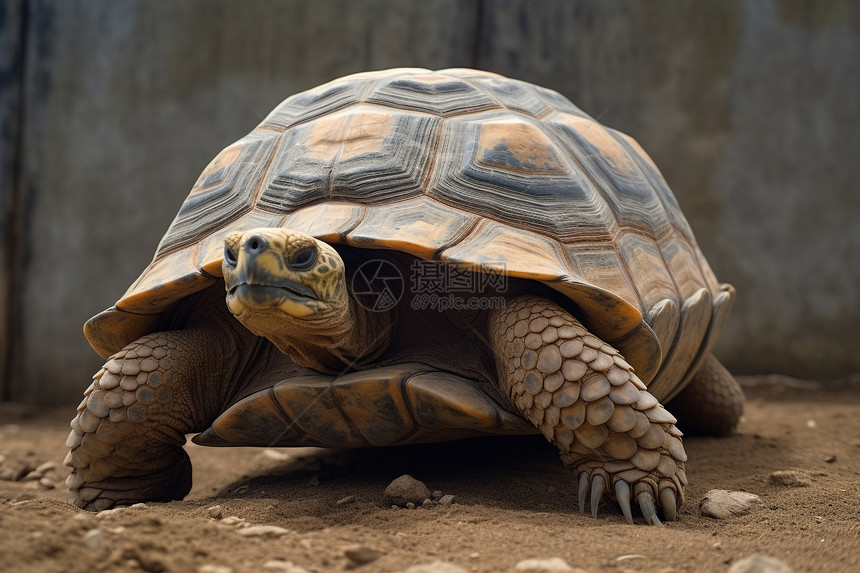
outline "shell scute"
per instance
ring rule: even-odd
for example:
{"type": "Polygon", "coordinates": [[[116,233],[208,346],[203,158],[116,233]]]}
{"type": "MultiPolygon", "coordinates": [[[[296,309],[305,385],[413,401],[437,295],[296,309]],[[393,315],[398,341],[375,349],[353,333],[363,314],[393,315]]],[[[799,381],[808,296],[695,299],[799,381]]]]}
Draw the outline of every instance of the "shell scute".
{"type": "Polygon", "coordinates": [[[419,198],[370,209],[364,219],[346,237],[346,243],[361,247],[382,244],[389,248],[408,253],[426,260],[433,259],[437,251],[465,234],[477,221],[479,217],[462,212],[453,211],[426,198],[419,198]]]}
{"type": "Polygon", "coordinates": [[[428,187],[428,195],[450,205],[469,205],[470,211],[513,226],[544,234],[565,241],[589,235],[606,238],[615,220],[609,207],[588,179],[573,164],[568,154],[554,143],[537,124],[522,116],[512,117],[510,113],[491,112],[447,121],[443,127],[433,179],[428,187]]]}
{"type": "Polygon", "coordinates": [[[362,93],[373,84],[373,79],[355,76],[342,78],[292,96],[286,99],[265,118],[261,125],[281,130],[337,110],[347,106],[361,99],[362,93]]]}
{"type": "Polygon", "coordinates": [[[280,138],[279,134],[262,130],[256,130],[221,153],[209,166],[192,189],[158,247],[156,259],[163,254],[196,242],[227,222],[236,219],[253,208],[256,190],[264,173],[268,160],[280,138]]]}
{"type": "Polygon", "coordinates": [[[365,204],[405,199],[421,194],[422,180],[441,119],[435,116],[358,105],[298,126],[288,132],[274,160],[270,176],[257,204],[258,209],[278,213],[288,213],[308,205],[328,200],[342,200],[365,204]]]}
{"type": "Polygon", "coordinates": [[[404,77],[395,77],[382,82],[367,96],[366,102],[390,106],[400,109],[408,109],[445,116],[474,112],[500,106],[486,94],[459,78],[447,76],[443,73],[412,75],[404,77]]]}

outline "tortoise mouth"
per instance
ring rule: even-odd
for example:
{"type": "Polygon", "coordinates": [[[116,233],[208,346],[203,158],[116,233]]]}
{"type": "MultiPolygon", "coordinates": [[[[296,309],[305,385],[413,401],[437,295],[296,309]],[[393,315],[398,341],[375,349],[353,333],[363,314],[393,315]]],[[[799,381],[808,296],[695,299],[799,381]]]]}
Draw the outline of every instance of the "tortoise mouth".
{"type": "Polygon", "coordinates": [[[287,300],[302,304],[319,300],[313,290],[308,286],[285,279],[280,285],[268,285],[241,283],[229,289],[229,296],[238,298],[247,308],[263,309],[280,306],[287,300]]]}

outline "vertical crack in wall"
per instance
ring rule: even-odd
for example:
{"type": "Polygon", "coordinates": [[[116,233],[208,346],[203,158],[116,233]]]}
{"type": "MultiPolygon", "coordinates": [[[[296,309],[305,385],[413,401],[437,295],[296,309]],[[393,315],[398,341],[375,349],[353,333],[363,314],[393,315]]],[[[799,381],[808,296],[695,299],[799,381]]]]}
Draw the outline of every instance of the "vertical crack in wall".
{"type": "Polygon", "coordinates": [[[0,108],[0,179],[0,218],[0,250],[0,335],[0,401],[10,399],[17,337],[16,332],[20,323],[20,292],[19,287],[21,243],[20,223],[23,152],[25,102],[23,97],[27,56],[26,52],[29,11],[28,0],[20,0],[6,4],[0,23],[0,33],[7,37],[0,40],[0,47],[5,43],[5,56],[0,57],[0,92],[5,109],[0,108]]]}

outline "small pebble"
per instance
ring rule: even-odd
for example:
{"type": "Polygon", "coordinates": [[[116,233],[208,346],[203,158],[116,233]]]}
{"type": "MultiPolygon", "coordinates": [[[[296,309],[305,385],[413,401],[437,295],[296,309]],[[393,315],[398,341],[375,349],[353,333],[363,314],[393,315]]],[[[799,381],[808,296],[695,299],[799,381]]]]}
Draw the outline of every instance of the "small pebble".
{"type": "Polygon", "coordinates": [[[242,485],[232,490],[232,493],[239,495],[246,494],[249,490],[249,486],[247,485],[242,485]]]}
{"type": "Polygon", "coordinates": [[[728,573],[792,573],[792,569],[787,565],[779,560],[758,554],[753,554],[736,562],[729,568],[728,573]]]}
{"type": "Polygon", "coordinates": [[[44,477],[39,480],[39,484],[43,487],[47,489],[55,489],[55,484],[49,479],[44,477]]]}
{"type": "Polygon", "coordinates": [[[381,552],[365,546],[351,546],[344,549],[344,555],[355,565],[364,565],[372,562],[378,559],[382,554],[381,552]]]}
{"type": "Polygon", "coordinates": [[[749,514],[761,507],[762,502],[759,496],[745,492],[715,489],[707,492],[700,504],[700,510],[703,515],[717,519],[725,519],[749,514]]]}
{"type": "Polygon", "coordinates": [[[55,470],[57,466],[56,462],[52,461],[46,461],[36,467],[35,471],[39,472],[43,474],[55,470]]]}
{"type": "Polygon", "coordinates": [[[23,478],[24,481],[38,481],[44,477],[43,473],[36,470],[33,470],[26,474],[23,478]]]}
{"type": "Polygon", "coordinates": [[[0,468],[0,480],[13,481],[20,481],[34,469],[28,462],[21,463],[17,463],[10,461],[5,463],[3,468],[0,468]]]}
{"type": "Polygon", "coordinates": [[[207,514],[211,517],[215,519],[219,519],[222,517],[223,513],[222,509],[220,505],[215,505],[207,508],[207,514]]]}
{"type": "Polygon", "coordinates": [[[440,560],[436,560],[428,564],[423,564],[415,565],[407,569],[404,573],[469,573],[466,569],[452,563],[440,560]]]}
{"type": "Polygon", "coordinates": [[[227,525],[238,525],[245,522],[245,520],[239,517],[235,516],[229,516],[222,519],[220,523],[227,525]]]}
{"type": "Polygon", "coordinates": [[[516,564],[515,569],[517,571],[527,573],[571,573],[578,571],[569,565],[561,558],[556,557],[548,559],[530,559],[522,561],[516,564]]]}
{"type": "Polygon", "coordinates": [[[336,505],[342,505],[351,503],[355,501],[355,500],[354,496],[350,495],[340,499],[336,501],[336,505]]]}
{"type": "Polygon", "coordinates": [[[268,525],[256,525],[254,526],[249,526],[239,530],[238,533],[243,536],[250,537],[279,537],[291,532],[290,530],[276,526],[268,525]]]}
{"type": "Polygon", "coordinates": [[[770,474],[769,479],[770,483],[777,485],[791,487],[805,487],[811,485],[809,475],[805,472],[797,470],[786,470],[782,471],[777,471],[770,474]]]}
{"type": "Polygon", "coordinates": [[[431,499],[435,501],[437,501],[444,495],[442,491],[440,490],[433,490],[431,499]]]}
{"type": "Polygon", "coordinates": [[[439,504],[444,506],[448,506],[452,504],[454,500],[454,495],[450,494],[449,494],[442,496],[439,501],[439,504]]]}
{"type": "Polygon", "coordinates": [[[95,514],[97,518],[101,519],[127,513],[129,508],[127,507],[118,507],[114,508],[100,511],[95,514]]]}
{"type": "Polygon", "coordinates": [[[273,460],[280,461],[285,461],[291,459],[293,456],[288,452],[283,450],[267,449],[262,452],[263,456],[273,460]]]}
{"type": "Polygon", "coordinates": [[[424,483],[408,475],[403,475],[392,481],[386,488],[384,492],[388,502],[403,506],[409,503],[416,504],[421,504],[423,500],[432,496],[431,492],[424,483]]]}
{"type": "Polygon", "coordinates": [[[264,563],[263,568],[273,570],[285,573],[309,573],[308,570],[291,562],[277,559],[273,559],[264,563]]]}
{"type": "Polygon", "coordinates": [[[319,482],[319,478],[317,475],[313,475],[308,481],[309,485],[314,487],[319,486],[320,480],[319,482]]]}
{"type": "Polygon", "coordinates": [[[436,504],[433,500],[428,498],[429,499],[426,499],[422,502],[421,506],[426,508],[432,506],[436,504]]]}
{"type": "Polygon", "coordinates": [[[827,457],[823,460],[827,463],[832,463],[836,462],[837,458],[836,455],[831,455],[827,457]]]}
{"type": "Polygon", "coordinates": [[[104,543],[104,534],[101,529],[95,528],[86,532],[83,537],[85,545],[91,550],[96,551],[102,547],[104,543]]]}
{"type": "Polygon", "coordinates": [[[201,566],[197,569],[198,573],[233,573],[234,571],[232,567],[226,566],[210,564],[206,564],[201,566]]]}
{"type": "Polygon", "coordinates": [[[408,509],[413,509],[416,507],[415,503],[411,502],[407,502],[405,507],[408,509]]]}

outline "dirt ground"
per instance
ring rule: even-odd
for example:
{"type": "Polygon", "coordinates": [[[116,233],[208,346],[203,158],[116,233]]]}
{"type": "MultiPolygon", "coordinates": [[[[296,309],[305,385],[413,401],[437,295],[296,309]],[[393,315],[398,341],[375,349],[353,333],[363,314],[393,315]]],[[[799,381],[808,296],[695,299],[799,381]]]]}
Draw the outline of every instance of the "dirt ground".
{"type": "Polygon", "coordinates": [[[687,502],[678,521],[661,528],[649,527],[637,515],[637,526],[628,526],[613,503],[604,502],[598,520],[578,514],[574,482],[542,437],[483,439],[431,446],[342,452],[312,449],[219,449],[188,446],[195,470],[194,489],[185,501],[128,508],[96,514],[80,511],[65,502],[64,442],[73,408],[37,414],[30,408],[0,404],[0,489],[0,571],[21,572],[150,571],[217,573],[264,571],[405,571],[409,567],[441,560],[474,572],[513,571],[522,560],[559,558],[583,571],[727,571],[733,563],[753,553],[777,558],[796,571],[860,571],[860,383],[850,381],[837,390],[823,390],[815,384],[769,377],[742,379],[749,401],[737,434],[725,439],[685,437],[689,457],[687,502]],[[455,499],[453,504],[395,510],[385,501],[384,489],[392,479],[407,473],[455,499]],[[750,492],[762,497],[761,510],[722,521],[700,515],[699,504],[707,491],[715,488],[750,492]],[[769,476],[790,469],[799,482],[795,486],[779,485],[769,476]],[[9,479],[39,466],[42,471],[14,482],[9,479]],[[209,516],[212,506],[220,506],[221,519],[209,516]],[[282,527],[268,531],[255,525],[282,527]]]}

